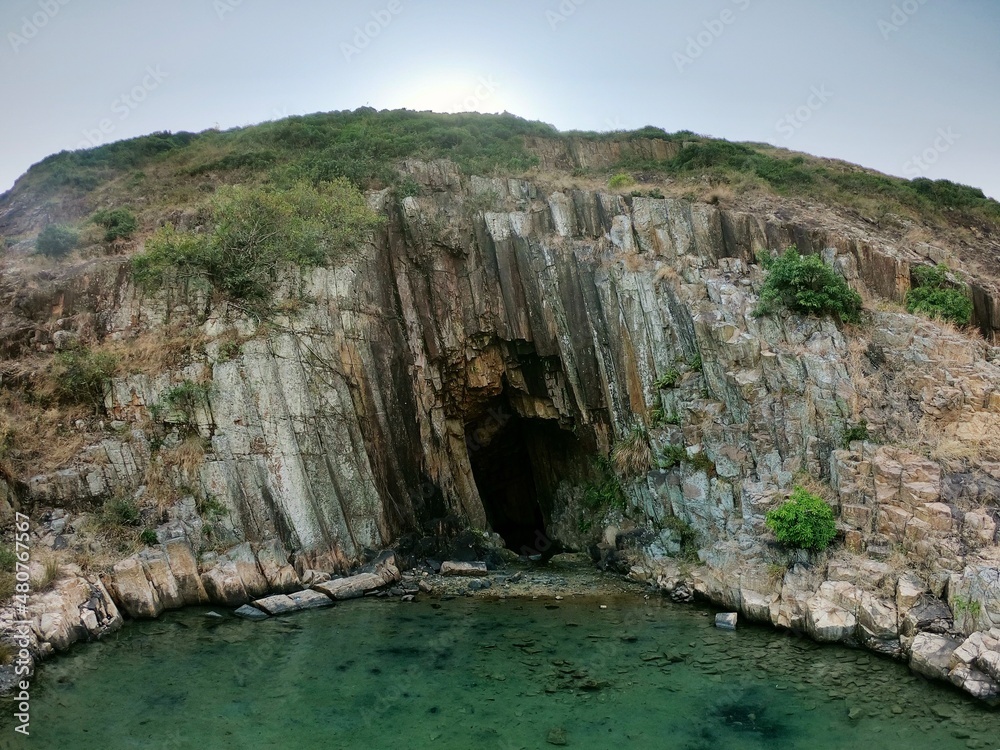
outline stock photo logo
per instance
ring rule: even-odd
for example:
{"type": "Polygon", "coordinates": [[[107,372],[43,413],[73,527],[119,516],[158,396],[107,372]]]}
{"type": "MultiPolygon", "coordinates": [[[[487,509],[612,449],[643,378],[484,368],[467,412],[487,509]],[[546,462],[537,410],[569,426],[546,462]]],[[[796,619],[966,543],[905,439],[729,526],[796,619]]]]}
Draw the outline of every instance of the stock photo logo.
{"type": "Polygon", "coordinates": [[[350,41],[341,42],[340,49],[345,61],[349,63],[358,55],[368,48],[372,43],[392,22],[404,9],[403,0],[392,0],[383,8],[371,12],[371,20],[355,27],[353,36],[350,41]]]}
{"type": "Polygon", "coordinates": [[[20,49],[30,43],[44,29],[52,22],[65,6],[73,0],[39,0],[37,6],[38,10],[22,18],[22,24],[18,31],[12,31],[8,33],[8,40],[14,53],[19,53],[20,49]]]}
{"type": "Polygon", "coordinates": [[[74,147],[77,149],[85,149],[98,146],[109,141],[115,132],[119,123],[123,122],[155,92],[169,76],[160,65],[147,67],[144,75],[136,85],[113,100],[110,106],[110,113],[117,116],[116,118],[106,117],[101,119],[94,127],[85,129],[82,133],[85,138],[74,147]]]}
{"type": "Polygon", "coordinates": [[[738,14],[746,11],[750,8],[753,0],[731,0],[732,4],[736,10],[729,8],[722,10],[717,17],[707,20],[702,24],[703,29],[695,34],[688,36],[683,51],[675,51],[672,57],[678,72],[683,72],[701,58],[712,45],[724,35],[728,28],[736,24],[739,18],[738,14]]]}

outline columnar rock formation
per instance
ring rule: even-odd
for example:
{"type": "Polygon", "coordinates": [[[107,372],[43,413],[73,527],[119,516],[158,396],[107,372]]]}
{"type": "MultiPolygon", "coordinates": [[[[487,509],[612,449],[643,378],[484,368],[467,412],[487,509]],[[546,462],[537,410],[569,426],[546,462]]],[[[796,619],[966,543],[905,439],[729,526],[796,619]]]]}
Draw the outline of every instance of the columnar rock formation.
{"type": "MultiPolygon", "coordinates": [[[[129,616],[154,616],[164,609],[207,601],[236,606],[266,593],[289,591],[308,570],[345,570],[367,550],[385,547],[450,513],[475,529],[499,531],[515,549],[534,549],[550,540],[581,549],[600,540],[607,524],[643,530],[632,574],[671,590],[684,582],[755,619],[913,659],[915,668],[942,674],[983,698],[998,695],[995,632],[1000,620],[996,525],[1000,487],[1000,351],[988,341],[905,313],[899,307],[914,268],[948,249],[892,242],[874,230],[791,204],[767,210],[737,210],[675,198],[630,197],[601,190],[557,189],[540,180],[464,177],[449,162],[408,162],[402,168],[422,187],[419,196],[397,200],[389,190],[369,196],[388,223],[363,253],[332,269],[284,269],[274,317],[263,322],[180,284],[153,296],[136,290],[124,269],[110,261],[52,281],[10,304],[7,346],[48,350],[94,329],[103,341],[127,343],[181,328],[205,342],[195,355],[160,372],[117,377],[107,396],[107,427],[69,468],[32,478],[23,491],[26,506],[80,509],[113,493],[150,491],[152,466],[161,466],[170,497],[156,527],[161,545],[118,563],[104,578],[108,590],[129,616]],[[829,319],[753,314],[764,273],[758,257],[794,245],[836,267],[866,298],[871,321],[846,329],[829,319]],[[829,484],[843,539],[830,556],[794,557],[773,545],[762,517],[806,476],[829,484]],[[650,466],[626,479],[627,511],[591,519],[585,491],[603,477],[595,459],[633,437],[650,445],[650,466]],[[681,567],[665,556],[678,542],[673,516],[698,533],[702,564],[681,567]],[[163,408],[167,393],[181,383],[203,383],[185,410],[163,408]],[[671,444],[703,458],[660,469],[656,458],[671,444]],[[864,419],[879,442],[843,442],[846,429],[864,419]],[[200,438],[191,459],[164,463],[162,455],[183,449],[187,432],[200,438]],[[218,551],[195,560],[208,524],[218,551]]],[[[991,336],[1000,325],[991,278],[973,278],[979,327],[991,336]]],[[[551,152],[545,163],[602,157],[551,152]]]]}

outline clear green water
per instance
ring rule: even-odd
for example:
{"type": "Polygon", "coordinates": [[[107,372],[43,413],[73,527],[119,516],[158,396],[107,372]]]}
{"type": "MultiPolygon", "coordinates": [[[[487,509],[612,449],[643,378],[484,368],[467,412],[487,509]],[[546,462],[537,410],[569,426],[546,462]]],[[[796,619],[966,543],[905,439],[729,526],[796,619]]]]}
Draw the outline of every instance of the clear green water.
{"type": "Polygon", "coordinates": [[[550,730],[564,730],[568,748],[786,749],[1000,748],[1000,715],[947,688],[913,677],[904,666],[847,648],[826,647],[761,628],[743,627],[733,634],[714,629],[710,613],[657,600],[614,599],[572,601],[456,600],[441,603],[362,601],[259,623],[209,618],[197,611],[176,612],[154,622],[129,624],[115,639],[80,647],[42,667],[33,687],[31,739],[14,736],[5,704],[0,746],[73,749],[162,748],[386,748],[491,749],[546,748],[550,730]]]}

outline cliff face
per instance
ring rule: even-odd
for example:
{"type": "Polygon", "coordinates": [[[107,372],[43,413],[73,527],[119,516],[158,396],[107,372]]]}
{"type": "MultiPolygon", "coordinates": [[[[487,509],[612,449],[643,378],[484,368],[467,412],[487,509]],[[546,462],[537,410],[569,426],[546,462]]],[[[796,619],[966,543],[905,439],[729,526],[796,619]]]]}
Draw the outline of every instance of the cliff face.
{"type": "MultiPolygon", "coordinates": [[[[631,546],[632,574],[671,591],[687,585],[761,620],[898,655],[945,649],[944,664],[926,668],[986,698],[1000,693],[988,643],[974,654],[951,658],[968,634],[1000,627],[996,524],[1000,491],[1000,351],[986,340],[901,312],[912,268],[947,249],[895,243],[867,228],[794,210],[744,211],[674,198],[628,197],[599,190],[561,190],[518,179],[464,177],[448,162],[407,162],[403,168],[422,187],[418,196],[398,200],[387,191],[369,197],[388,222],[364,253],[333,269],[282,270],[278,314],[264,323],[183,285],[143,295],[117,265],[104,263],[64,278],[45,278],[9,297],[5,347],[50,351],[93,333],[107,344],[186,336],[187,354],[161,368],[115,378],[106,398],[107,417],[80,425],[89,447],[65,468],[29,478],[21,492],[24,508],[65,508],[70,521],[55,529],[48,513],[42,544],[74,549],[74,517],[113,494],[159,497],[156,533],[164,546],[121,563],[103,578],[110,596],[134,616],[208,599],[233,603],[320,569],[343,569],[370,550],[424,535],[434,520],[453,515],[473,529],[497,531],[516,551],[544,551],[553,541],[572,548],[631,546]],[[872,322],[846,329],[829,319],[753,315],[763,275],[756,257],[794,245],[836,267],[866,299],[872,322]],[[803,481],[827,483],[844,541],[830,556],[797,556],[777,549],[763,523],[764,513],[803,481]],[[622,482],[626,506],[595,503],[592,492],[608,475],[597,458],[628,445],[639,455],[622,482]],[[701,549],[701,564],[682,566],[671,560],[681,540],[672,516],[692,528],[701,549]],[[877,441],[844,442],[846,431],[863,420],[877,441]],[[202,547],[208,523],[214,548],[197,561],[181,547],[202,547]],[[689,460],[664,461],[667,446],[682,446],[689,460]],[[951,603],[937,616],[919,614],[941,598],[951,603]],[[190,388],[184,402],[169,396],[180,386],[190,388]]],[[[1000,328],[990,277],[972,279],[979,327],[988,334],[1000,328]]],[[[568,151],[542,155],[552,168],[621,156],[568,151]]],[[[117,613],[106,609],[91,634],[111,625],[117,613]]]]}

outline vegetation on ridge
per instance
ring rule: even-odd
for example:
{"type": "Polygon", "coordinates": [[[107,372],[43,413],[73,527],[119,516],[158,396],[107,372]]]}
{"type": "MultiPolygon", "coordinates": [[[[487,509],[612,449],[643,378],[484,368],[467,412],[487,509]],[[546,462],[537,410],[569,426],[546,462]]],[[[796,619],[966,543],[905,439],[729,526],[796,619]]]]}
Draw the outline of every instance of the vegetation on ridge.
{"type": "Polygon", "coordinates": [[[852,322],[859,320],[862,303],[860,295],[848,285],[845,279],[815,255],[801,256],[793,245],[780,257],[763,259],[767,274],[760,296],[760,301],[756,311],[758,315],[772,314],[779,305],[798,313],[814,315],[834,315],[843,321],[852,322]]]}
{"type": "MultiPolygon", "coordinates": [[[[981,190],[944,180],[894,178],[849,164],[793,153],[766,144],[734,143],[681,131],[672,133],[650,126],[635,131],[605,133],[561,132],[547,124],[528,121],[509,114],[442,114],[401,110],[359,109],[291,117],[244,128],[196,133],[158,133],[89,149],[55,154],[34,165],[18,184],[17,190],[34,192],[38,201],[85,198],[100,205],[118,206],[127,203],[147,211],[147,225],[156,223],[166,210],[194,204],[223,184],[289,185],[305,182],[314,185],[343,177],[360,190],[392,186],[410,192],[396,166],[405,158],[450,159],[466,174],[521,174],[541,163],[534,143],[567,144],[570,140],[622,142],[620,161],[599,170],[578,169],[620,189],[635,180],[641,183],[673,182],[693,189],[729,185],[735,192],[760,191],[799,196],[857,211],[877,221],[891,214],[951,223],[972,223],[993,233],[1000,228],[1000,204],[985,197],[981,190]],[[647,148],[629,145],[652,138],[667,143],[666,158],[652,159],[647,148]]],[[[647,194],[663,195],[658,188],[647,194]]]]}
{"type": "Polygon", "coordinates": [[[809,550],[823,550],[832,542],[836,535],[836,526],[833,510],[822,498],[807,491],[801,487],[796,487],[788,500],[767,513],[765,519],[766,526],[774,532],[779,542],[791,547],[809,550]]]}
{"type": "Polygon", "coordinates": [[[220,189],[206,207],[210,229],[206,232],[179,230],[168,224],[147,240],[145,252],[132,258],[132,268],[136,281],[150,289],[160,286],[169,278],[204,280],[225,297],[259,310],[269,301],[277,269],[283,262],[312,267],[342,257],[358,246],[381,222],[359,191],[343,178],[315,186],[300,182],[281,191],[267,187],[232,186],[220,189]]]}
{"type": "Polygon", "coordinates": [[[912,313],[920,313],[933,318],[939,318],[960,325],[967,325],[972,321],[973,303],[964,284],[952,281],[948,279],[949,270],[945,265],[923,266],[914,268],[912,272],[916,284],[907,294],[905,299],[907,310],[912,313]]]}

